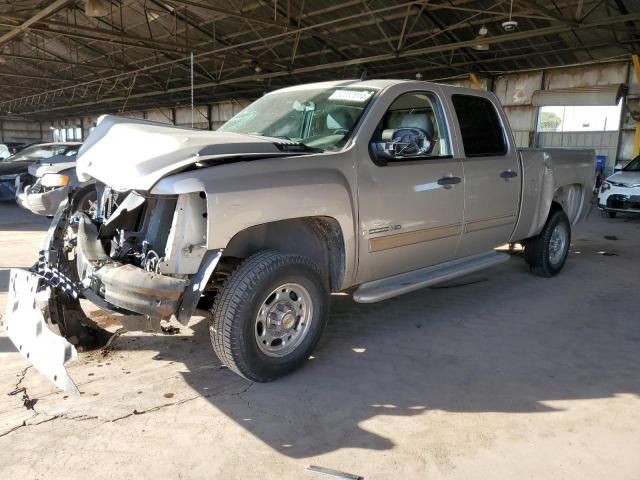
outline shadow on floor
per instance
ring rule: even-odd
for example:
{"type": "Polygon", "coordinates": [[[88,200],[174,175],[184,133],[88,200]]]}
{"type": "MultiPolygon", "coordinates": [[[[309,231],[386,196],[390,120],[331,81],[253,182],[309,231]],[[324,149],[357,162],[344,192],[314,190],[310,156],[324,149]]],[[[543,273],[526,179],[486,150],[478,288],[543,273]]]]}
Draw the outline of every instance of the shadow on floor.
{"type": "MultiPolygon", "coordinates": [[[[0,353],[13,352],[17,352],[17,350],[9,338],[4,336],[0,336],[0,353]]],[[[0,314],[0,315],[4,315],[2,314],[4,313],[0,314]]]]}
{"type": "Polygon", "coordinates": [[[297,459],[346,448],[392,449],[392,440],[367,430],[366,421],[379,415],[412,417],[430,410],[462,412],[553,412],[550,401],[606,398],[621,393],[640,394],[640,325],[626,310],[633,302],[610,307],[609,317],[599,316],[603,299],[593,290],[574,286],[581,269],[573,265],[566,274],[549,280],[531,277],[520,263],[497,269],[484,281],[464,287],[431,289],[372,305],[355,305],[349,296],[333,296],[331,321],[316,352],[306,367],[274,383],[249,385],[247,391],[237,395],[210,394],[221,385],[234,383],[235,375],[219,365],[209,346],[207,320],[193,325],[195,335],[189,344],[178,337],[128,335],[118,340],[117,349],[146,349],[158,352],[155,358],[185,363],[185,381],[223,413],[280,453],[297,459]]]}

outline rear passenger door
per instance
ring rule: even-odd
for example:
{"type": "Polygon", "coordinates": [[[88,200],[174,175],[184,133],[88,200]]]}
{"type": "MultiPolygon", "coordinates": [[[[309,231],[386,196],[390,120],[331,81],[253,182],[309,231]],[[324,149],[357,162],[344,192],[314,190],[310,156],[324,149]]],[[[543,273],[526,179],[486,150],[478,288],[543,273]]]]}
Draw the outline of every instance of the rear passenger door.
{"type": "Polygon", "coordinates": [[[464,154],[462,159],[465,179],[465,202],[463,230],[458,256],[465,256],[489,250],[507,242],[515,226],[519,205],[520,185],[518,157],[507,127],[507,122],[502,113],[491,100],[488,95],[462,94],[452,94],[451,98],[464,154]]]}

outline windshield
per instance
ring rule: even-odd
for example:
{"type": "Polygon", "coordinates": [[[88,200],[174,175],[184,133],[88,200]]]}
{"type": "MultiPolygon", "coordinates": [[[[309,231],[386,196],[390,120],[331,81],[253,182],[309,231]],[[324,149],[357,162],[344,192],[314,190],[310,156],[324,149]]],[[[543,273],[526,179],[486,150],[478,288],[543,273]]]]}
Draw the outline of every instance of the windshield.
{"type": "Polygon", "coordinates": [[[64,145],[54,144],[52,145],[35,145],[24,149],[15,155],[8,158],[7,161],[18,161],[33,160],[33,161],[50,158],[55,155],[63,154],[71,147],[68,145],[64,145]]]}
{"type": "Polygon", "coordinates": [[[284,138],[302,143],[307,146],[327,150],[335,150],[341,148],[347,142],[364,110],[370,102],[375,92],[372,88],[331,87],[325,88],[300,89],[285,91],[278,91],[268,94],[251,104],[220,127],[219,131],[284,138]]]}
{"type": "Polygon", "coordinates": [[[640,156],[638,156],[623,168],[623,171],[640,171],[640,156]]]}

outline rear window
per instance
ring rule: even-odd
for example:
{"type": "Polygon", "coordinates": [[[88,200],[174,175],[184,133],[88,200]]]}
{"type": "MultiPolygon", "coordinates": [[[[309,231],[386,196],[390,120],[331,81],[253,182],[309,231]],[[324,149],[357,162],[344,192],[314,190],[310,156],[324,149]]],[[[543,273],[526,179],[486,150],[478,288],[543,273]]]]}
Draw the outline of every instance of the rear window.
{"type": "Polygon", "coordinates": [[[478,96],[456,94],[451,97],[459,123],[466,157],[497,156],[506,154],[507,146],[502,125],[495,107],[492,102],[485,98],[478,96]]]}

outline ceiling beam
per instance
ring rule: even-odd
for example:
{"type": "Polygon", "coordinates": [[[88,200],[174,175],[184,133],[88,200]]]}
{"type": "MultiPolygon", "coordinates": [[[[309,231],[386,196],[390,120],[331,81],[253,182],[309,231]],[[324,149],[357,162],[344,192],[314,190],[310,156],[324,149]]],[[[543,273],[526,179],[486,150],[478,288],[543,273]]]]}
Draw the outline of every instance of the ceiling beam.
{"type": "Polygon", "coordinates": [[[48,17],[68,4],[73,0],[55,0],[55,1],[22,23],[0,37],[0,47],[1,47],[16,37],[20,35],[30,28],[29,27],[35,23],[48,17]]]}
{"type": "MultiPolygon", "coordinates": [[[[303,74],[336,69],[369,63],[374,63],[402,58],[408,58],[447,51],[453,51],[472,46],[476,43],[475,39],[450,43],[385,54],[357,58],[329,63],[312,65],[271,72],[265,72],[194,85],[194,89],[210,88],[220,86],[234,85],[259,80],[264,81],[275,78],[285,77],[296,74],[303,74]]],[[[486,37],[485,43],[495,44],[568,32],[573,29],[582,30],[598,28],[608,25],[640,20],[640,13],[605,18],[582,24],[573,28],[565,25],[559,25],[531,30],[518,32],[492,37],[486,37]]],[[[151,91],[136,93],[126,96],[117,96],[74,105],[73,108],[88,106],[103,103],[115,103],[121,101],[187,92],[192,88],[189,86],[181,86],[158,91],[151,91]]],[[[46,108],[39,107],[37,111],[44,112],[58,111],[69,109],[70,105],[46,108]]],[[[32,97],[28,96],[16,100],[11,103],[25,100],[32,97]]],[[[0,110],[6,105],[11,102],[0,102],[0,110]]],[[[45,91],[40,95],[46,95],[45,91]]]]}
{"type": "Polygon", "coordinates": [[[9,59],[23,60],[27,61],[52,63],[83,68],[103,70],[111,70],[125,72],[125,68],[120,68],[107,65],[99,65],[84,63],[62,60],[55,58],[39,57],[35,57],[19,54],[7,53],[0,50],[0,56],[9,59]]]}

